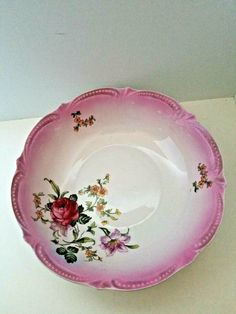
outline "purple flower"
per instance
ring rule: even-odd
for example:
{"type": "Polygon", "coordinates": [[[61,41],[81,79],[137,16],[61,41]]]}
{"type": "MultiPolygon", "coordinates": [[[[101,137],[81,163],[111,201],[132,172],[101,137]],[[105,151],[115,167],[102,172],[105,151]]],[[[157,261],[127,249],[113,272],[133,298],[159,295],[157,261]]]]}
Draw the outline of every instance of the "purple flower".
{"type": "Polygon", "coordinates": [[[115,255],[113,254],[117,251],[118,251],[123,253],[128,251],[128,249],[125,244],[129,242],[131,237],[128,235],[124,235],[117,229],[116,229],[111,233],[110,232],[109,236],[102,236],[101,238],[101,242],[100,247],[104,250],[106,251],[106,255],[109,256],[115,255]]]}

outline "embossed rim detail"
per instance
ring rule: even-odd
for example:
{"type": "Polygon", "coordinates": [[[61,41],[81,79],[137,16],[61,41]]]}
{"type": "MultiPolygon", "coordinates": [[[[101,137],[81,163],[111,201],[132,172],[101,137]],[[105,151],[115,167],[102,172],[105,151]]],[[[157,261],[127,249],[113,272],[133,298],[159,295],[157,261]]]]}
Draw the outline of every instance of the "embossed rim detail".
{"type": "Polygon", "coordinates": [[[18,222],[22,229],[24,238],[27,243],[31,245],[41,262],[51,270],[62,277],[73,282],[78,283],[85,284],[89,286],[101,289],[108,289],[128,291],[137,290],[153,286],[167,279],[180,270],[193,262],[198,255],[211,241],[220,225],[223,213],[224,203],[224,192],[226,184],[223,172],[223,164],[220,152],[216,143],[208,131],[198,123],[194,116],[181,107],[176,101],[169,97],[158,92],[137,90],[130,88],[102,88],[87,92],[79,96],[72,101],[66,104],[62,104],[59,108],[52,113],[47,115],[38,122],[29,135],[26,141],[23,152],[17,161],[17,168],[12,182],[11,191],[11,197],[13,209],[18,222]],[[208,231],[199,235],[198,241],[186,249],[186,254],[183,254],[183,258],[174,265],[168,265],[165,271],[152,275],[149,280],[125,281],[114,279],[109,282],[97,281],[90,281],[85,277],[76,276],[68,271],[64,271],[58,266],[48,257],[40,243],[31,235],[25,222],[24,215],[20,208],[18,201],[18,196],[20,183],[24,175],[25,164],[29,157],[29,148],[40,130],[55,120],[60,118],[61,113],[72,111],[75,106],[81,101],[87,98],[99,95],[108,95],[112,97],[124,97],[135,95],[142,97],[149,97],[163,101],[167,105],[173,110],[173,114],[177,117],[179,123],[187,123],[204,137],[209,146],[214,158],[215,168],[218,174],[215,179],[216,188],[217,206],[216,213],[212,219],[211,224],[208,231]]]}

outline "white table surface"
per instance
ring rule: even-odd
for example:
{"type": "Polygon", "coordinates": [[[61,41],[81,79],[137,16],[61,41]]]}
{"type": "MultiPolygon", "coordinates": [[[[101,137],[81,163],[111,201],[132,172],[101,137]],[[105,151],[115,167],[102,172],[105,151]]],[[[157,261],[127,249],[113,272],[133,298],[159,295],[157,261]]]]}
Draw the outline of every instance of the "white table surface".
{"type": "Polygon", "coordinates": [[[39,119],[28,119],[4,122],[0,122],[0,195],[1,199],[0,214],[0,228],[1,232],[0,243],[0,314],[14,313],[26,314],[76,313],[80,314],[85,313],[104,314],[109,313],[131,313],[220,314],[231,314],[236,313],[236,192],[236,105],[233,98],[224,99],[208,100],[182,103],[185,108],[196,115],[198,119],[211,133],[217,142],[222,153],[224,161],[225,174],[228,184],[226,192],[224,218],[221,226],[212,244],[201,253],[194,263],[182,270],[166,281],[159,285],[142,291],[130,292],[102,291],[71,283],[59,277],[50,271],[37,259],[29,245],[24,242],[21,230],[17,223],[12,210],[10,198],[10,190],[11,182],[15,169],[15,161],[22,151],[25,140],[29,132],[39,119]]]}

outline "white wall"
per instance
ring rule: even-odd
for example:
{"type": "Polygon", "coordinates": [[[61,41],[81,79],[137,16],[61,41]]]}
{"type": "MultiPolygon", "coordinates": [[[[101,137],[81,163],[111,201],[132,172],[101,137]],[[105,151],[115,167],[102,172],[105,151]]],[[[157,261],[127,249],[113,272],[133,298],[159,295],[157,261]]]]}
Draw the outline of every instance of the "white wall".
{"type": "Polygon", "coordinates": [[[67,101],[87,90],[99,87],[110,86],[118,87],[129,86],[140,89],[153,89],[167,94],[180,101],[187,100],[233,96],[236,92],[236,0],[200,0],[196,1],[148,0],[67,0],[1,0],[0,53],[1,66],[0,75],[0,120],[41,116],[52,110],[62,102],[67,101]]]}

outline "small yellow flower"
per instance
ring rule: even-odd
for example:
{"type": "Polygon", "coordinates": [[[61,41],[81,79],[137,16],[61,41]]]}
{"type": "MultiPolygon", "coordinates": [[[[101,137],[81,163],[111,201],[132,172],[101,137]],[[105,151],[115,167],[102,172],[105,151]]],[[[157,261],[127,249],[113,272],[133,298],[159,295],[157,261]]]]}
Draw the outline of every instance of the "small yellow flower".
{"type": "Polygon", "coordinates": [[[94,195],[97,195],[100,189],[101,188],[97,185],[94,185],[90,187],[90,193],[94,195]]]}
{"type": "Polygon", "coordinates": [[[83,120],[78,116],[77,115],[74,119],[74,122],[78,124],[82,124],[81,123],[83,120]]]}
{"type": "Polygon", "coordinates": [[[198,187],[200,188],[204,188],[203,187],[205,183],[204,181],[200,180],[198,183],[198,187]]]}
{"type": "Polygon", "coordinates": [[[94,123],[95,122],[91,119],[89,119],[88,124],[90,126],[92,126],[94,123]]]}
{"type": "Polygon", "coordinates": [[[97,204],[96,207],[97,211],[100,212],[104,211],[105,207],[105,205],[103,204],[97,204]]]}
{"type": "Polygon", "coordinates": [[[32,195],[34,196],[33,201],[34,203],[36,208],[38,208],[41,204],[41,197],[35,194],[32,195]]]}
{"type": "Polygon", "coordinates": [[[108,190],[106,188],[102,187],[100,187],[97,194],[98,195],[101,197],[104,197],[108,192],[108,190]]]}
{"type": "Polygon", "coordinates": [[[207,166],[204,164],[199,163],[198,166],[198,170],[201,171],[206,171],[207,170],[207,166]]]}
{"type": "Polygon", "coordinates": [[[38,210],[34,213],[36,214],[36,218],[37,220],[42,218],[43,217],[43,213],[42,210],[38,210]]]}
{"type": "Polygon", "coordinates": [[[200,175],[205,176],[207,176],[208,172],[207,170],[201,170],[200,173],[200,175]]]}
{"type": "Polygon", "coordinates": [[[88,124],[88,120],[87,119],[80,121],[82,122],[82,126],[85,126],[85,128],[88,124]]]}
{"type": "Polygon", "coordinates": [[[85,256],[88,257],[93,257],[94,253],[92,250],[87,249],[85,252],[85,256]]]}
{"type": "Polygon", "coordinates": [[[206,175],[202,175],[201,177],[201,181],[202,181],[206,182],[207,180],[207,176],[206,175]]]}

